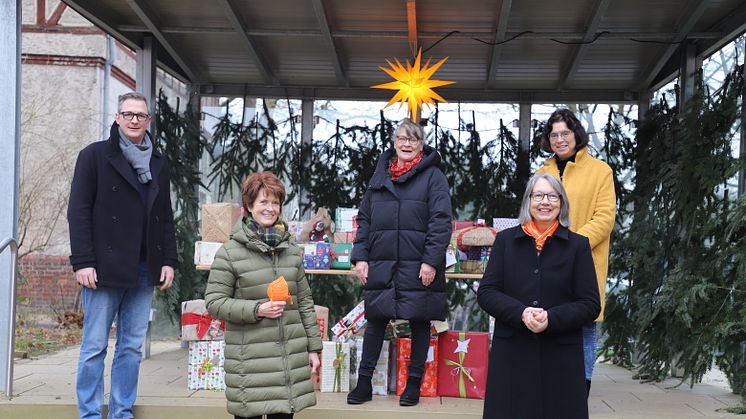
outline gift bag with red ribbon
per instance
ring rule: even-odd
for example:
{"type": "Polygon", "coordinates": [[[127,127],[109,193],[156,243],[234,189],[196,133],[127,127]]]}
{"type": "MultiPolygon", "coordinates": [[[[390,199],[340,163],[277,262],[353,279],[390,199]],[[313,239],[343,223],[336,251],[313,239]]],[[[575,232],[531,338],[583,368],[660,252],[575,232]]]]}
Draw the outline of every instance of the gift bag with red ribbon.
{"type": "Polygon", "coordinates": [[[181,329],[181,341],[188,341],[213,340],[222,340],[224,336],[225,326],[224,322],[216,319],[209,315],[206,308],[204,300],[199,299],[182,302],[181,329]]]}
{"type": "Polygon", "coordinates": [[[478,332],[447,331],[439,335],[438,390],[440,396],[465,398],[484,399],[486,386],[489,343],[488,333],[478,332]]]}
{"type": "MultiPolygon", "coordinates": [[[[421,381],[420,392],[423,397],[438,397],[438,338],[435,337],[430,340],[427,357],[426,358],[424,374],[421,381]]],[[[397,338],[397,365],[396,392],[397,396],[401,396],[406,386],[408,375],[408,369],[411,362],[411,339],[407,338],[397,338]]]]}

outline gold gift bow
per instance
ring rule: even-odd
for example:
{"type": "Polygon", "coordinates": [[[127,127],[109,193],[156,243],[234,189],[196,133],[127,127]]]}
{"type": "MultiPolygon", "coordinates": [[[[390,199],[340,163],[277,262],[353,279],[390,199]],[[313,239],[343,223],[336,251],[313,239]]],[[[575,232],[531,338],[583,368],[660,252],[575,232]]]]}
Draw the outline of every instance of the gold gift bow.
{"type": "MultiPolygon", "coordinates": [[[[459,352],[459,360],[458,362],[447,359],[444,360],[446,365],[455,366],[455,367],[452,371],[453,376],[458,374],[459,378],[459,394],[461,398],[466,398],[466,388],[464,376],[466,376],[471,382],[475,382],[475,381],[471,374],[470,369],[466,368],[463,364],[465,357],[465,352],[459,352]]],[[[459,332],[459,342],[465,341],[465,332],[459,332]]]]}

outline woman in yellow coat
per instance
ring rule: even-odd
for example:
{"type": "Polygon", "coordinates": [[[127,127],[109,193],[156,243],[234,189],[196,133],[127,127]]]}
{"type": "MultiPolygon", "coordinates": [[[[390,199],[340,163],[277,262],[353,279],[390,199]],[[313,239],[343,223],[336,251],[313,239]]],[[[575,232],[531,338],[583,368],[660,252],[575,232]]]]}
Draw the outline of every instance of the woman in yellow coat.
{"type": "MultiPolygon", "coordinates": [[[[612,170],[606,163],[589,155],[587,146],[589,139],[587,133],[574,113],[568,109],[559,109],[551,114],[544,127],[540,147],[545,151],[554,153],[536,173],[549,173],[560,180],[568,195],[570,210],[571,230],[589,239],[597,277],[601,306],[601,312],[595,322],[603,320],[610,237],[615,222],[616,204],[615,190],[612,170]]],[[[596,356],[596,322],[583,327],[586,384],[589,392],[596,356]]]]}

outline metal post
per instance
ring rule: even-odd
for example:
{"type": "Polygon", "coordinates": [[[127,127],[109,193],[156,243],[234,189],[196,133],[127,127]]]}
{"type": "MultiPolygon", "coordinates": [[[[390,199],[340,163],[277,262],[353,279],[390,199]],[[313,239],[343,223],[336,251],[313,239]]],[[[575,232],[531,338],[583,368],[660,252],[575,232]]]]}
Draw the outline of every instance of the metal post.
{"type": "MultiPolygon", "coordinates": [[[[746,83],[744,83],[741,93],[741,148],[739,152],[741,159],[746,159],[746,83]]],[[[746,192],[746,172],[742,169],[738,171],[738,196],[743,196],[746,192]]],[[[746,64],[743,67],[743,76],[746,80],[746,64]]],[[[744,47],[746,47],[746,39],[744,39],[744,47]]],[[[746,48],[744,48],[745,52],[746,48]]]]}
{"type": "Polygon", "coordinates": [[[141,47],[136,52],[136,90],[144,95],[148,98],[151,114],[155,114],[155,102],[156,66],[156,57],[157,41],[151,36],[145,36],[141,47]]]}
{"type": "MultiPolygon", "coordinates": [[[[310,99],[303,99],[302,104],[301,142],[302,158],[302,168],[306,168],[310,166],[310,152],[312,145],[314,125],[314,100],[310,99]]],[[[304,220],[310,218],[311,211],[309,209],[303,210],[304,206],[308,206],[310,204],[307,190],[301,190],[299,194],[299,200],[300,220],[304,220]]]]}
{"type": "Polygon", "coordinates": [[[516,175],[525,182],[527,183],[530,176],[530,152],[532,136],[532,127],[531,108],[532,106],[530,102],[521,102],[519,105],[519,142],[520,146],[518,151],[517,168],[516,166],[517,171],[516,175]]]}
{"type": "MultiPolygon", "coordinates": [[[[17,230],[19,186],[20,108],[21,0],[0,1],[0,62],[5,63],[4,69],[0,74],[0,107],[3,111],[0,115],[0,130],[4,139],[0,143],[0,207],[0,238],[9,237],[17,237],[17,230]]],[[[15,316],[15,275],[17,252],[15,241],[7,238],[0,246],[0,291],[0,307],[0,370],[0,384],[4,393],[10,398],[12,394],[15,316]],[[11,245],[11,252],[1,252],[7,245],[11,245]]]]}
{"type": "Polygon", "coordinates": [[[679,76],[679,80],[681,92],[681,105],[683,105],[690,101],[694,94],[696,85],[695,83],[696,79],[697,66],[696,51],[696,45],[688,42],[682,46],[683,49],[681,57],[679,76]]]}

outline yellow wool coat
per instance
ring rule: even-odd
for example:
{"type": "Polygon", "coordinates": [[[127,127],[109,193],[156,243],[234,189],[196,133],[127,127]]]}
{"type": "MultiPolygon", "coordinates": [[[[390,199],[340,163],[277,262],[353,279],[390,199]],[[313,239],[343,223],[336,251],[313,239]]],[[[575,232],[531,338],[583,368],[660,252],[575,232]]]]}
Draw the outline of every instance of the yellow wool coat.
{"type": "Polygon", "coordinates": [[[616,200],[613,176],[611,168],[604,162],[589,155],[587,146],[577,151],[574,162],[568,162],[565,168],[561,179],[556,157],[550,157],[536,173],[547,173],[561,180],[564,187],[568,196],[570,209],[571,231],[589,238],[598,283],[601,306],[601,311],[596,321],[603,320],[605,304],[605,291],[608,268],[608,259],[611,233],[614,227],[616,210],[616,200]]]}

